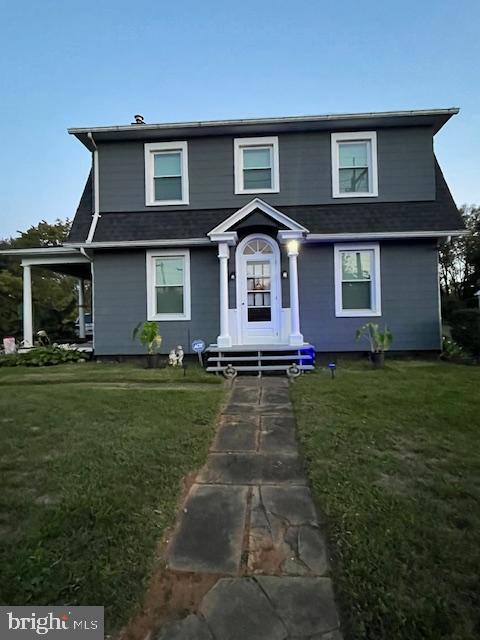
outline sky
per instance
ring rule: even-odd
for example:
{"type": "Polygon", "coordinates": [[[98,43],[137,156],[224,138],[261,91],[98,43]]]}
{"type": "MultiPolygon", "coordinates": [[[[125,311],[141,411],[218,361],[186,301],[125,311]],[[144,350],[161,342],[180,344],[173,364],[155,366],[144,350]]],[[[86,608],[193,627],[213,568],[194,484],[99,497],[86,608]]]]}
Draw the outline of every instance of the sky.
{"type": "Polygon", "coordinates": [[[455,107],[462,109],[435,137],[435,150],[457,204],[480,203],[480,37],[480,2],[474,0],[333,1],[315,0],[170,1],[78,0],[0,0],[0,238],[10,237],[42,220],[73,218],[91,162],[89,152],[67,131],[67,127],[127,124],[140,112],[148,123],[217,119],[455,107]]]}

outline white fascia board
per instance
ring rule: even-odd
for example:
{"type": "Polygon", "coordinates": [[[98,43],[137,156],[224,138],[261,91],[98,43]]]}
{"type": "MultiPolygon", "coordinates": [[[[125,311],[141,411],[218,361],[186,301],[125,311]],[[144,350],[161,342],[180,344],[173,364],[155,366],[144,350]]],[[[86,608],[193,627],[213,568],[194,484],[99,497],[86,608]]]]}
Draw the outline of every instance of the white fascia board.
{"type": "Polygon", "coordinates": [[[156,130],[175,129],[180,127],[189,128],[201,128],[219,126],[265,124],[277,124],[299,122],[342,120],[355,118],[362,119],[369,119],[373,117],[384,118],[399,116],[455,115],[459,113],[459,107],[450,108],[388,111],[382,112],[368,112],[312,115],[260,118],[184,122],[120,125],[93,127],[72,127],[67,129],[68,134],[80,134],[129,131],[134,130],[149,131],[156,130]]]}
{"type": "Polygon", "coordinates": [[[111,241],[84,243],[68,243],[68,246],[78,248],[99,249],[103,248],[154,247],[171,247],[194,246],[208,246],[212,244],[208,237],[203,238],[178,238],[157,240],[131,241],[111,241]]]}
{"type": "Polygon", "coordinates": [[[259,198],[254,198],[251,202],[239,209],[207,234],[210,238],[212,234],[223,233],[229,230],[231,226],[239,222],[258,209],[274,220],[286,226],[291,230],[300,231],[304,233],[309,233],[307,229],[289,217],[259,198]]]}
{"type": "Polygon", "coordinates": [[[454,230],[452,231],[418,231],[396,232],[377,232],[353,233],[331,234],[310,234],[306,236],[306,242],[331,241],[350,241],[376,239],[386,239],[431,238],[466,235],[470,232],[467,230],[454,230]]]}
{"type": "Polygon", "coordinates": [[[49,247],[28,248],[18,249],[10,249],[0,250],[0,255],[37,256],[49,255],[53,255],[76,254],[75,247],[63,245],[56,247],[55,246],[49,247]]]}
{"type": "Polygon", "coordinates": [[[79,254],[76,256],[70,256],[66,255],[55,257],[50,256],[40,257],[26,257],[21,260],[21,265],[24,266],[58,265],[69,264],[90,264],[90,261],[85,257],[79,254]]]}

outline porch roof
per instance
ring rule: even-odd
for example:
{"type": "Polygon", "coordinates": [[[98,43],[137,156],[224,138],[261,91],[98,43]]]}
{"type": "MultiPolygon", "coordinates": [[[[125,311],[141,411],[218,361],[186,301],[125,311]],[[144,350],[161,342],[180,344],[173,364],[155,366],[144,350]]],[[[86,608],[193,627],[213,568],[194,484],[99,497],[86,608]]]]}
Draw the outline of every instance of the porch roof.
{"type": "Polygon", "coordinates": [[[20,259],[22,266],[35,266],[72,276],[85,279],[91,279],[90,260],[77,249],[72,247],[58,246],[40,247],[0,250],[0,256],[14,257],[20,259]]]}

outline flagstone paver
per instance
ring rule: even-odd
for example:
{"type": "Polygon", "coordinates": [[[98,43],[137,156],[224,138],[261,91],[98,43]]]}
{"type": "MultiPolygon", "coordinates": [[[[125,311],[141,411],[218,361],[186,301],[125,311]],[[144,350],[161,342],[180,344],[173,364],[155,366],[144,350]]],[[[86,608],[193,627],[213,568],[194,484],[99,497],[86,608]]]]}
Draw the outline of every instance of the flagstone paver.
{"type": "Polygon", "coordinates": [[[204,486],[196,484],[192,488],[187,498],[177,532],[173,538],[168,558],[169,567],[175,570],[195,572],[218,573],[237,573],[240,566],[247,500],[247,488],[242,486],[204,486]]]}
{"type": "Polygon", "coordinates": [[[219,575],[219,580],[203,599],[197,612],[164,626],[156,640],[276,640],[342,640],[329,571],[329,559],[321,520],[317,515],[305,477],[295,438],[295,424],[286,378],[253,378],[243,377],[234,382],[229,401],[222,414],[216,436],[206,463],[189,492],[167,552],[167,565],[177,571],[219,575]]]}

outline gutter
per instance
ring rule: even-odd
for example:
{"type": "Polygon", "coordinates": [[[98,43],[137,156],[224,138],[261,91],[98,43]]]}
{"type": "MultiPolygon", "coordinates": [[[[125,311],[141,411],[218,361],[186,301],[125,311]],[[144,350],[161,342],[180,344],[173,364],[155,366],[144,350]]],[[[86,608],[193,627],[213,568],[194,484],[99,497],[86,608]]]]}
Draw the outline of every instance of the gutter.
{"type": "Polygon", "coordinates": [[[316,242],[323,241],[327,242],[334,241],[352,241],[368,239],[403,239],[426,238],[435,238],[466,235],[470,232],[464,228],[460,230],[405,231],[391,232],[372,232],[350,233],[326,234],[318,234],[312,233],[306,236],[306,242],[316,242]]]}
{"type": "Polygon", "coordinates": [[[164,130],[183,128],[203,128],[229,126],[285,124],[290,123],[320,122],[339,121],[353,119],[388,118],[395,117],[430,116],[451,116],[459,113],[459,108],[453,107],[444,109],[403,110],[380,112],[372,112],[314,115],[241,119],[198,121],[167,123],[122,125],[86,128],[80,127],[68,128],[68,133],[73,135],[86,134],[93,143],[92,132],[100,133],[130,131],[139,130],[143,131],[164,130]]]}
{"type": "Polygon", "coordinates": [[[94,208],[92,220],[86,241],[87,245],[92,243],[99,217],[100,217],[99,206],[99,174],[98,149],[90,130],[87,135],[91,142],[94,149],[92,153],[94,174],[94,208]]]}
{"type": "Polygon", "coordinates": [[[111,241],[72,243],[65,243],[66,246],[81,250],[82,248],[89,249],[128,248],[157,247],[171,247],[194,246],[212,246],[212,241],[206,237],[204,238],[179,238],[151,240],[117,241],[111,241]]]}
{"type": "MultiPolygon", "coordinates": [[[[393,232],[366,232],[327,234],[310,233],[305,236],[305,242],[320,242],[355,241],[372,239],[393,239],[436,238],[467,235],[469,231],[465,229],[458,230],[405,231],[393,232]]],[[[74,243],[65,243],[65,246],[82,250],[82,248],[101,249],[158,247],[212,246],[212,240],[206,236],[202,238],[175,238],[151,240],[110,241],[74,243]]]]}

